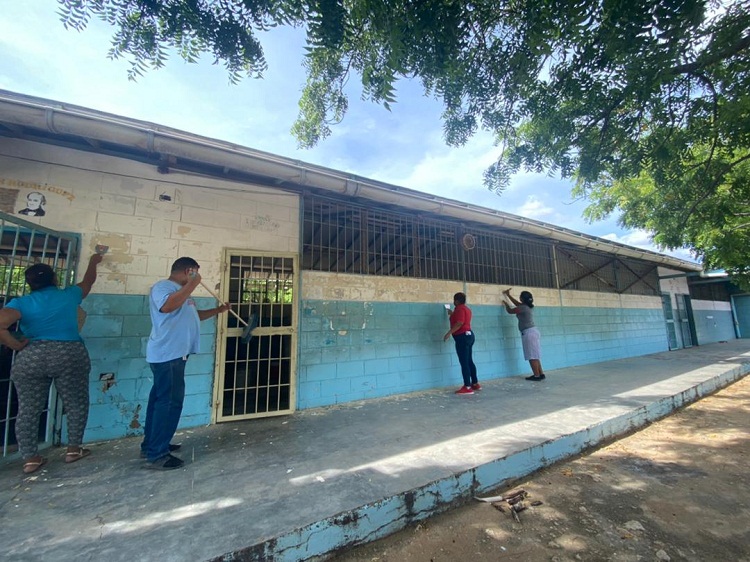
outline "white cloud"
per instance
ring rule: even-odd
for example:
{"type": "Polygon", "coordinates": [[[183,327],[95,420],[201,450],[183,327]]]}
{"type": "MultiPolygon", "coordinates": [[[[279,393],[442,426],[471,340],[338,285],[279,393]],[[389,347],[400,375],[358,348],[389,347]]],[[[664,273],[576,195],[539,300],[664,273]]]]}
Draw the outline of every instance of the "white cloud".
{"type": "Polygon", "coordinates": [[[546,221],[557,214],[554,208],[544,204],[537,196],[532,195],[527,198],[525,203],[516,210],[516,214],[529,218],[541,221],[546,221]]]}
{"type": "Polygon", "coordinates": [[[383,162],[373,175],[376,179],[451,198],[460,198],[466,190],[479,189],[484,190],[482,183],[482,174],[495,158],[496,149],[487,135],[479,134],[472,138],[465,146],[458,148],[451,148],[444,145],[441,138],[433,130],[432,138],[418,137],[421,142],[415,142],[411,154],[399,155],[397,159],[398,166],[395,170],[389,162],[383,162]]]}
{"type": "Polygon", "coordinates": [[[687,261],[695,262],[697,261],[690,251],[685,249],[669,250],[664,250],[660,249],[654,244],[652,236],[649,232],[642,230],[633,230],[623,234],[613,233],[604,234],[601,237],[608,240],[625,244],[639,248],[668,255],[687,261]]]}

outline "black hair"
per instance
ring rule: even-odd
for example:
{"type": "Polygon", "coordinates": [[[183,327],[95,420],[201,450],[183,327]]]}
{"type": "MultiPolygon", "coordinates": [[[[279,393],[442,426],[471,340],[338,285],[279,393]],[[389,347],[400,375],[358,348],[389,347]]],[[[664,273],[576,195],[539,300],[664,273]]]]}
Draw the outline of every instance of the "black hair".
{"type": "Polygon", "coordinates": [[[188,257],[181,257],[176,260],[172,265],[171,272],[179,272],[184,271],[191,268],[198,268],[200,267],[196,260],[192,258],[188,257]]]}
{"type": "Polygon", "coordinates": [[[56,275],[52,267],[46,264],[39,263],[28,267],[25,271],[25,279],[32,291],[38,290],[48,287],[57,285],[57,280],[56,275]]]}
{"type": "Polygon", "coordinates": [[[533,300],[533,295],[528,291],[523,291],[520,295],[520,299],[522,303],[526,304],[529,308],[533,308],[534,307],[533,300]]]}
{"type": "Polygon", "coordinates": [[[463,292],[459,292],[454,295],[454,301],[456,301],[460,304],[465,304],[466,302],[466,296],[463,292]]]}

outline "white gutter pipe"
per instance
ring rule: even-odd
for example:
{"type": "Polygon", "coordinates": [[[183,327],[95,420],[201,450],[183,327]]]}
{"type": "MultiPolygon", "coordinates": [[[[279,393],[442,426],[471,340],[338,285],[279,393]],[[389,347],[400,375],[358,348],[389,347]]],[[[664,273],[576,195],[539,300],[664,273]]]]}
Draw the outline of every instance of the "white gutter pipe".
{"type": "Polygon", "coordinates": [[[12,125],[28,127],[136,148],[150,152],[171,155],[216,165],[277,180],[400,206],[407,208],[532,234],[581,247],[656,263],[668,267],[692,271],[701,271],[701,265],[657,253],[632,247],[504,212],[485,208],[423,193],[413,190],[278,156],[249,148],[156,125],[83,108],[0,90],[0,122],[12,125]]]}

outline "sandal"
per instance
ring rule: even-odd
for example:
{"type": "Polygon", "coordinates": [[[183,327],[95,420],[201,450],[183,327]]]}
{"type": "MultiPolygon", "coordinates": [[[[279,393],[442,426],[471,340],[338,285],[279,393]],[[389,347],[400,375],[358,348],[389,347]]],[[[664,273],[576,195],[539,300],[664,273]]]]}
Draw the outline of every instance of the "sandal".
{"type": "Polygon", "coordinates": [[[70,451],[66,452],[65,457],[65,463],[72,463],[90,455],[91,451],[80,446],[77,451],[70,451]]]}
{"type": "Polygon", "coordinates": [[[38,457],[39,460],[30,460],[25,462],[22,469],[24,474],[30,474],[37,471],[37,470],[47,463],[47,459],[43,457],[38,457]]]}

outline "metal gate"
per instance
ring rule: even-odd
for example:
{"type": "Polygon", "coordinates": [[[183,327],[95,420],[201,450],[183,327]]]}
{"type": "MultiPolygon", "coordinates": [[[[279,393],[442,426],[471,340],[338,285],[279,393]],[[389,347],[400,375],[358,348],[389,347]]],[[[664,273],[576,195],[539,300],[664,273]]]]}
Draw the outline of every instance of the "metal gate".
{"type": "Polygon", "coordinates": [[[254,313],[259,320],[250,342],[244,343],[240,339],[244,326],[231,314],[222,315],[219,326],[217,360],[217,378],[215,392],[215,417],[218,422],[288,414],[294,410],[296,402],[297,299],[298,260],[295,254],[248,252],[226,249],[224,262],[225,266],[220,291],[221,296],[244,320],[254,313]]]}
{"type": "Polygon", "coordinates": [[[677,312],[677,319],[679,322],[683,346],[685,348],[692,347],[695,343],[694,332],[695,334],[695,329],[692,323],[692,307],[689,294],[676,294],[677,312]]]}
{"type": "Polygon", "coordinates": [[[677,339],[675,322],[670,294],[663,294],[661,298],[666,325],[668,338],[668,345],[670,350],[678,349],[679,345],[677,339]]]}
{"type": "MultiPolygon", "coordinates": [[[[25,294],[28,290],[24,277],[24,271],[28,266],[38,263],[46,263],[55,270],[60,288],[75,283],[75,269],[78,261],[79,247],[77,235],[60,233],[5,213],[0,212],[0,307],[13,298],[25,294]]],[[[2,457],[16,452],[15,425],[18,409],[17,397],[10,379],[10,370],[16,353],[4,346],[0,346],[0,406],[2,410],[0,425],[2,440],[2,457]]],[[[38,439],[41,444],[60,443],[60,432],[62,417],[62,408],[52,384],[48,404],[40,420],[38,439]]]]}
{"type": "Polygon", "coordinates": [[[736,336],[739,338],[750,338],[750,295],[732,295],[731,300],[736,330],[736,336]]]}

